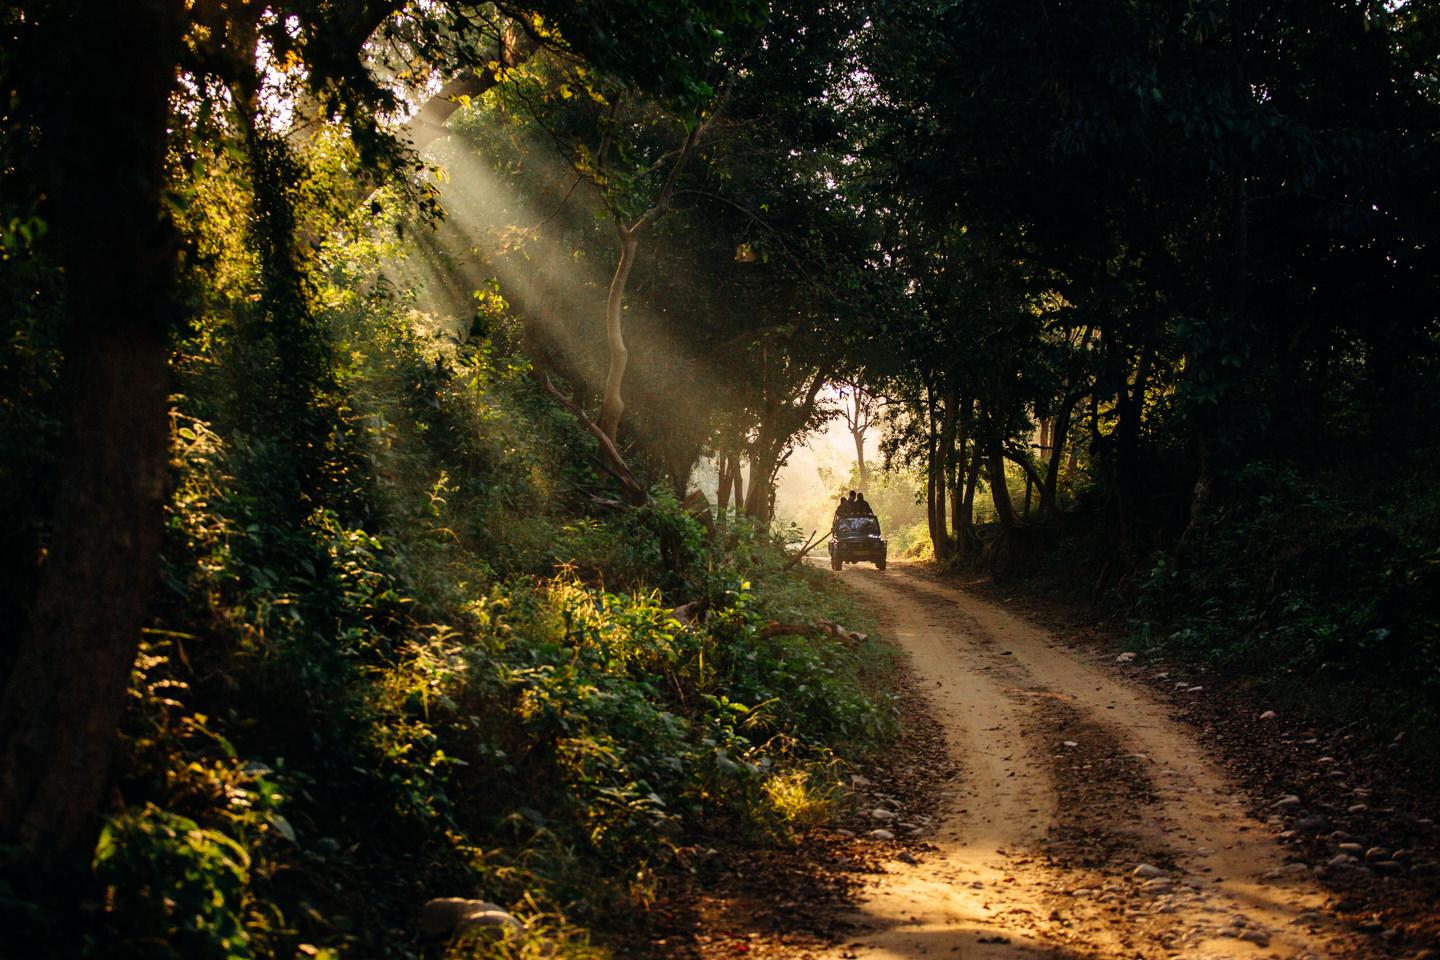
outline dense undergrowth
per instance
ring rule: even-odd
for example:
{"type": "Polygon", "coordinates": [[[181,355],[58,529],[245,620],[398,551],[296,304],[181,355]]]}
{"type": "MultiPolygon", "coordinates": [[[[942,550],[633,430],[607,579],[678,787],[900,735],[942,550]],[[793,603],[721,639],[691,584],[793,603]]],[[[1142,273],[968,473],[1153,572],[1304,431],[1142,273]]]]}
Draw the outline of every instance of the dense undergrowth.
{"type": "Polygon", "coordinates": [[[1320,721],[1357,722],[1387,740],[1408,730],[1409,747],[1433,763],[1440,759],[1432,734],[1440,730],[1440,502],[1422,497],[1377,502],[1373,496],[1357,496],[1340,478],[1304,479],[1290,471],[1254,466],[1242,472],[1241,480],[1250,497],[1221,506],[1206,533],[1173,552],[1157,553],[1133,600],[1132,614],[1141,638],[1163,649],[1206,662],[1254,682],[1278,701],[1320,721]]]}
{"type": "Polygon", "coordinates": [[[1440,541],[1440,507],[1419,472],[1413,482],[1383,487],[1370,478],[1341,475],[1301,476],[1293,469],[1257,463],[1237,469],[1202,532],[1170,539],[1148,551],[1122,548],[1110,534],[1102,488],[1093,489],[1057,526],[1026,531],[1037,547],[1003,572],[1008,585],[1085,602],[1127,624],[1137,650],[1200,664],[1254,690],[1265,701],[1320,723],[1348,725],[1387,745],[1401,733],[1400,748],[1429,770],[1440,763],[1440,541]]]}
{"type": "MultiPolygon", "coordinates": [[[[783,573],[783,543],[734,517],[708,531],[662,489],[644,509],[618,509],[604,496],[581,431],[532,384],[503,301],[481,294],[469,335],[457,335],[419,311],[380,229],[341,231],[288,303],[228,226],[245,218],[221,183],[193,196],[192,272],[201,309],[174,351],[173,476],[163,583],[134,675],[120,767],[90,875],[23,879],[1,887],[11,947],[106,958],[411,957],[445,949],[421,942],[415,924],[427,898],[452,895],[497,901],[529,924],[525,935],[455,946],[456,956],[594,955],[587,928],[648,903],[687,845],[727,839],[773,842],[826,815],[844,764],[892,735],[896,712],[878,678],[889,658],[881,644],[761,634],[771,618],[856,620],[845,599],[803,569],[783,573]],[[698,600],[701,614],[680,619],[672,609],[698,600]]],[[[18,407],[45,401],[33,374],[18,407]]]]}

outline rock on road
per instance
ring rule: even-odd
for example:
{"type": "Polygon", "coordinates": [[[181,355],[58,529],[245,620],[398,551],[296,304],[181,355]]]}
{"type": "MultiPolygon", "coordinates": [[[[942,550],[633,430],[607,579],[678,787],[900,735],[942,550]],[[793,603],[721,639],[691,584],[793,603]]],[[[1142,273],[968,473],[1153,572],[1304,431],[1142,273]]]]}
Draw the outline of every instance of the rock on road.
{"type": "Polygon", "coordinates": [[[1324,926],[1321,891],[1308,880],[1304,865],[1288,864],[1269,827],[1247,814],[1248,803],[1189,729],[1148,693],[1085,652],[1066,649],[1044,630],[985,600],[932,579],[915,566],[900,563],[881,573],[866,565],[839,574],[871,606],[886,633],[907,655],[962,773],[943,797],[928,853],[895,859],[865,889],[855,921],[864,932],[826,955],[845,958],[982,957],[1237,957],[1319,958],[1351,953],[1355,946],[1324,926]]]}

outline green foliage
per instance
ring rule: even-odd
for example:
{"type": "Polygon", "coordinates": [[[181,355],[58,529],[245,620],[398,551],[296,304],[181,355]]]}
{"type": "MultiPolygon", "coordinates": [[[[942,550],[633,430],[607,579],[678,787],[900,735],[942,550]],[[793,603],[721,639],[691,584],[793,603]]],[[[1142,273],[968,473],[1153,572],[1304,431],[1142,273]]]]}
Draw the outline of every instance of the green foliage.
{"type": "Polygon", "coordinates": [[[202,960],[244,960],[252,955],[243,915],[249,882],[250,854],[227,834],[201,828],[193,820],[146,805],[143,809],[110,820],[101,835],[95,854],[95,877],[106,888],[106,911],[125,920],[119,935],[94,946],[97,956],[198,958],[202,960]],[[124,935],[132,930],[145,934],[139,942],[124,935]]]}
{"type": "Polygon", "coordinates": [[[1289,470],[1255,466],[1237,480],[1255,493],[1254,499],[1221,507],[1204,539],[1184,546],[1178,556],[1159,554],[1138,595],[1136,609],[1143,631],[1158,645],[1254,678],[1282,696],[1304,698],[1307,710],[1347,720],[1359,719],[1383,729],[1440,727],[1440,646],[1440,607],[1436,601],[1440,551],[1436,545],[1437,503],[1433,496],[1417,498],[1400,507],[1381,508],[1343,496],[1344,478],[1332,477],[1328,483],[1304,479],[1289,470]]]}
{"type": "Polygon", "coordinates": [[[555,561],[573,564],[586,575],[608,584],[623,587],[659,577],[654,585],[673,590],[685,588],[701,563],[704,531],[696,519],[686,512],[668,488],[655,488],[647,506],[623,513],[608,522],[593,518],[580,518],[564,526],[551,554],[555,561]]]}
{"type": "MultiPolygon", "coordinates": [[[[107,890],[97,939],[136,956],[289,956],[299,949],[336,956],[414,956],[406,930],[425,894],[478,894],[513,907],[574,957],[595,955],[580,927],[606,906],[649,901],[677,845],[698,834],[779,838],[824,816],[843,758],[857,756],[894,734],[896,713],[876,679],[888,663],[884,647],[759,634],[768,619],[855,618],[822,577],[777,575],[783,557],[768,531],[736,520],[715,539],[663,488],[640,510],[603,506],[583,435],[534,388],[504,301],[481,295],[472,331],[463,336],[419,309],[413,289],[392,284],[380,269],[395,249],[378,233],[356,231],[320,252],[298,307],[311,366],[289,395],[245,388],[269,376],[246,326],[255,296],[282,296],[223,233],[234,196],[210,184],[193,198],[197,283],[206,286],[205,308],[180,343],[164,592],[135,677],[125,732],[124,812],[112,817],[96,861],[95,881],[107,890]],[[702,619],[680,623],[671,607],[698,598],[709,608],[702,619]],[[301,465],[287,453],[298,443],[314,451],[301,465]],[[372,917],[350,913],[361,897],[372,917]]],[[[509,943],[459,946],[456,955],[532,956],[539,941],[529,933],[509,943]]]]}
{"type": "MultiPolygon", "coordinates": [[[[756,3],[645,3],[540,4],[516,13],[408,3],[378,23],[303,4],[281,17],[270,6],[174,10],[186,61],[155,72],[184,79],[163,137],[134,148],[166,162],[155,218],[178,228],[179,316],[156,319],[171,339],[171,482],[161,585],[134,671],[106,824],[77,910],[6,887],[3,900],[36,932],[69,925],[89,955],[219,957],[415,957],[414,911],[430,894],[477,894],[500,900],[533,924],[515,943],[459,945],[457,953],[536,956],[539,930],[566,955],[595,956],[581,928],[606,903],[649,899],[676,845],[702,836],[781,837],[824,816],[841,765],[893,735],[896,715],[875,675],[887,666],[882,648],[762,634],[769,619],[852,615],[818,578],[782,574],[782,554],[768,530],[738,522],[710,532],[664,488],[641,510],[617,510],[594,472],[591,440],[532,382],[527,304],[510,305],[495,279],[450,271],[473,257],[475,240],[431,229],[435,197],[378,122],[399,106],[395,83],[492,70],[487,34],[523,33],[565,64],[556,95],[584,91],[569,110],[636,104],[645,129],[614,151],[633,177],[615,184],[618,207],[641,206],[675,134],[692,130],[767,19],[756,3]],[[682,623],[671,610],[693,600],[704,614],[682,623]]],[[[0,132],[0,287],[11,304],[0,383],[0,505],[26,522],[6,533],[4,615],[23,619],[48,532],[39,488],[54,455],[62,289],[29,157],[53,135],[29,71],[15,69],[7,46],[0,72],[16,81],[0,132]]],[[[634,458],[681,488],[708,421],[634,458]]],[[[788,216],[816,235],[849,216],[807,201],[826,192],[797,164],[788,216]]],[[[6,33],[63,34],[63,6],[40,1],[6,33]]],[[[812,99],[827,63],[817,55],[803,69],[812,99]]],[[[648,430],[673,412],[655,389],[648,430]]],[[[693,375],[694,359],[680,358],[666,376],[693,375]]],[[[771,290],[794,279],[775,270],[771,290]]]]}

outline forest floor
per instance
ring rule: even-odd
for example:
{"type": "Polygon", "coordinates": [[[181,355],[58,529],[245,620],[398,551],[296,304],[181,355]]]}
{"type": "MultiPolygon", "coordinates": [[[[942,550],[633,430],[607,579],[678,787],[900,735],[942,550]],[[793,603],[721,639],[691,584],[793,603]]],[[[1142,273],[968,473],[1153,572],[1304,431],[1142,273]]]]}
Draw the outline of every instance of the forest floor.
{"type": "Polygon", "coordinates": [[[1195,671],[1129,655],[1120,637],[1061,607],[1007,599],[986,585],[957,583],[920,564],[895,564],[886,572],[850,567],[840,577],[871,605],[885,635],[908,655],[901,677],[906,733],[896,749],[854,778],[851,801],[836,825],[810,831],[792,845],[761,851],[722,844],[688,851],[690,871],[666,886],[642,928],[610,937],[620,956],[825,958],[1208,957],[1440,957],[1440,835],[1433,820],[1438,785],[1402,776],[1391,757],[1364,748],[1343,730],[1321,731],[1268,713],[1243,686],[1215,684],[1195,671]]]}

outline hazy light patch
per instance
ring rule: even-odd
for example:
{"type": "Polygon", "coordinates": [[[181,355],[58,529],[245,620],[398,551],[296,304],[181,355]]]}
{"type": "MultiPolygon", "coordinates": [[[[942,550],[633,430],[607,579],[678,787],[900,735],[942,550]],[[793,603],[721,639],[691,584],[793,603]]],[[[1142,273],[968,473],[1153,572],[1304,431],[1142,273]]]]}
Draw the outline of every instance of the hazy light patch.
{"type": "Polygon", "coordinates": [[[445,173],[439,185],[447,221],[434,230],[421,226],[424,236],[417,237],[410,266],[420,271],[424,295],[432,309],[454,311],[457,321],[467,320],[474,305],[473,293],[498,280],[501,294],[531,322],[541,326],[553,346],[575,356],[584,356],[582,345],[595,339],[582,331],[588,319],[599,329],[603,321],[604,292],[601,277],[561,249],[552,238],[531,237],[519,256],[505,253],[506,234],[516,226],[536,224],[544,217],[508,183],[501,182],[483,163],[463,151],[453,148],[442,155],[445,173]]]}
{"type": "MultiPolygon", "coordinates": [[[[850,479],[856,464],[856,453],[853,439],[843,420],[837,416],[798,446],[778,475],[775,514],[780,522],[794,522],[806,529],[828,529],[840,494],[853,488],[850,479]]],[[[879,430],[870,430],[865,439],[866,462],[878,473],[879,461],[879,430]]],[[[831,388],[827,405],[838,408],[838,394],[831,388]]]]}
{"type": "MultiPolygon", "coordinates": [[[[429,157],[442,165],[437,185],[447,221],[438,229],[412,239],[413,256],[387,273],[391,280],[406,286],[402,272],[419,274],[421,307],[462,336],[475,307],[474,292],[498,283],[500,294],[543,341],[596,386],[605,373],[604,310],[615,254],[604,242],[611,230],[589,184],[574,185],[573,171],[562,160],[539,149],[523,156],[532,186],[525,190],[493,169],[492,162],[456,137],[436,141],[429,157]],[[576,250],[595,247],[597,236],[602,238],[599,255],[588,257],[576,250]]],[[[626,309],[631,366],[627,381],[627,400],[648,397],[641,409],[626,413],[632,427],[661,437],[673,420],[666,420],[663,398],[672,392],[678,402],[734,390],[734,375],[717,369],[714,360],[689,343],[677,342],[663,323],[664,303],[649,305],[632,291],[626,309]]],[[[796,448],[777,477],[776,520],[827,530],[839,492],[851,486],[855,460],[854,441],[838,416],[796,448]]],[[[714,501],[717,477],[713,460],[703,460],[690,481],[714,501]]],[[[866,436],[866,461],[879,478],[879,429],[866,436]]],[[[839,406],[839,392],[831,387],[825,403],[833,409],[839,406]]],[[[717,305],[729,302],[722,289],[708,291],[717,305]]],[[[642,263],[652,251],[642,236],[640,255],[642,263]]]]}
{"type": "MultiPolygon", "coordinates": [[[[564,162],[539,150],[524,157],[533,187],[521,189],[455,137],[436,142],[431,158],[443,165],[436,182],[447,219],[439,228],[417,227],[409,259],[386,270],[387,278],[404,288],[418,285],[419,308],[463,338],[476,305],[474,292],[498,284],[500,294],[542,347],[563,357],[563,367],[584,376],[595,389],[606,374],[605,304],[618,250],[606,243],[614,234],[588,183],[575,184],[573,173],[564,162]],[[600,253],[588,258],[582,251],[598,249],[600,253]]],[[[648,303],[635,293],[636,276],[625,309],[630,362],[625,389],[628,427],[663,448],[677,416],[704,416],[704,412],[679,413],[685,404],[733,389],[733,377],[717,370],[711,358],[670,333],[664,303],[648,303]]],[[[729,302],[720,291],[710,291],[714,304],[729,302]]],[[[641,263],[649,252],[646,236],[641,238],[641,263]]]]}
{"type": "MultiPolygon", "coordinates": [[[[842,418],[837,416],[795,448],[777,476],[775,519],[778,524],[794,523],[808,531],[829,528],[841,492],[854,488],[850,478],[856,466],[854,441],[842,418]]],[[[706,458],[697,469],[694,482],[712,502],[716,501],[718,477],[717,468],[713,458],[706,458]]],[[[879,429],[871,429],[865,439],[866,462],[878,477],[880,466],[879,429]]],[[[825,402],[830,408],[838,410],[840,400],[838,391],[831,387],[825,402]]],[[[749,489],[748,464],[745,468],[745,488],[749,489]]]]}

